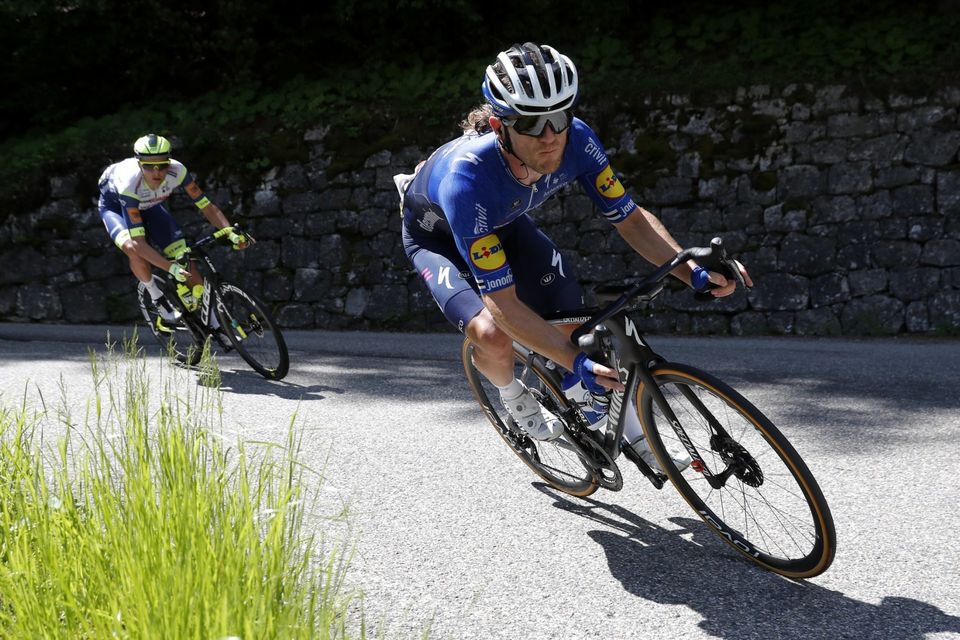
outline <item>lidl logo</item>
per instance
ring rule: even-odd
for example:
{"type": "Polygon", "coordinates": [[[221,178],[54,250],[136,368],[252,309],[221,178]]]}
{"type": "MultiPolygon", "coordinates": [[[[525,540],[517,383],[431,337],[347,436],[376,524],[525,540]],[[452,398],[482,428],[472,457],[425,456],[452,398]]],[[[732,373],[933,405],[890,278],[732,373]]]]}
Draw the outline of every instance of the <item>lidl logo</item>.
{"type": "Polygon", "coordinates": [[[599,193],[604,197],[610,199],[615,199],[621,197],[624,193],[624,188],[613,172],[609,164],[607,164],[601,173],[597,177],[595,181],[595,185],[599,193]]]}
{"type": "Polygon", "coordinates": [[[501,242],[495,234],[489,234],[476,240],[471,244],[470,251],[470,257],[473,264],[483,271],[493,271],[500,268],[506,263],[506,259],[501,242]]]}

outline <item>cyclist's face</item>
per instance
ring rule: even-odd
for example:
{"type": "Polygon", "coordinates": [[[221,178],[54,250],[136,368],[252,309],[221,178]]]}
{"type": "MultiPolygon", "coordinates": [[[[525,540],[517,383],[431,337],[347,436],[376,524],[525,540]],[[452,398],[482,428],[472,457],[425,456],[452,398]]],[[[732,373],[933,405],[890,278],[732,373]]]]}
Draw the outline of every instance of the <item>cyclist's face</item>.
{"type": "Polygon", "coordinates": [[[148,185],[155,190],[162,182],[166,176],[169,169],[169,162],[163,163],[141,163],[141,169],[148,185]]]}
{"type": "Polygon", "coordinates": [[[555,172],[561,164],[568,137],[569,127],[557,134],[549,122],[539,136],[535,136],[519,134],[515,131],[509,130],[510,140],[515,155],[531,169],[542,174],[547,174],[555,172]]]}

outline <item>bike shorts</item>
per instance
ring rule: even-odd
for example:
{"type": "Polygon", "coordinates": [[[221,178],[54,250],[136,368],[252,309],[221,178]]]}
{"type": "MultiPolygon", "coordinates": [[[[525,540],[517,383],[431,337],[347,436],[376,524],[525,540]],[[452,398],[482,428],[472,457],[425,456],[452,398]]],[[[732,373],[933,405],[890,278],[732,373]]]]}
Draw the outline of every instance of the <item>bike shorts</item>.
{"type": "Polygon", "coordinates": [[[166,208],[161,204],[140,211],[142,224],[133,222],[117,196],[108,192],[101,194],[98,206],[100,217],[112,241],[121,249],[126,240],[137,235],[136,229],[142,228],[147,241],[155,248],[169,258],[180,254],[186,247],[183,231],[166,208]]]}
{"type": "MultiPolygon", "coordinates": [[[[538,314],[544,315],[555,311],[580,308],[583,304],[583,291],[571,266],[565,262],[555,244],[537,228],[529,217],[525,215],[496,231],[510,262],[518,298],[538,314]]],[[[452,237],[442,234],[420,232],[403,224],[403,245],[406,253],[448,321],[463,332],[468,324],[484,307],[476,282],[452,237]]]]}

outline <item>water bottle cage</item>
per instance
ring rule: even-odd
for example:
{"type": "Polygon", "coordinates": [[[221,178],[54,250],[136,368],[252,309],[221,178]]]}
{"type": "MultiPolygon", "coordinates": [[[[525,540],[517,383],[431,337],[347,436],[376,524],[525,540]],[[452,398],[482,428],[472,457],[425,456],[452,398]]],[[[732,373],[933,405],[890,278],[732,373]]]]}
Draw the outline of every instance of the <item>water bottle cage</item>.
{"type": "Polygon", "coordinates": [[[192,291],[189,287],[182,283],[178,283],[176,288],[178,296],[188,311],[193,311],[198,307],[199,303],[192,291]]]}

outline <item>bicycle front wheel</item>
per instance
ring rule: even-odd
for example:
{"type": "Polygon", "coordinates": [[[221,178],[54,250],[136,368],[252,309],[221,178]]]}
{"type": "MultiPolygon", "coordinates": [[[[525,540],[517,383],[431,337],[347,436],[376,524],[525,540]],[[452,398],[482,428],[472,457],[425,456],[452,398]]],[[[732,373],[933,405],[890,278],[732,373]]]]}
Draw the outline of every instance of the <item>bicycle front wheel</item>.
{"type": "MultiPolygon", "coordinates": [[[[503,406],[497,388],[484,377],[475,367],[472,360],[474,344],[465,339],[462,350],[462,358],[468,382],[484,412],[501,437],[531,470],[556,489],[575,496],[588,496],[598,489],[598,476],[587,467],[581,458],[583,451],[573,441],[569,432],[565,430],[559,438],[549,441],[542,441],[531,438],[516,425],[503,406]]],[[[560,416],[567,407],[567,400],[555,383],[539,357],[535,357],[528,367],[526,352],[515,351],[515,376],[545,408],[560,416]]]]}
{"type": "Polygon", "coordinates": [[[637,404],[646,437],[662,469],[698,515],[730,546],[765,568],[790,578],[806,578],[818,575],[828,569],[835,555],[836,537],[832,516],[821,490],[799,454],[767,417],[727,384],[706,373],[684,365],[666,363],[653,368],[652,375],[676,420],[675,424],[655,400],[649,388],[642,383],[637,393],[637,404]],[[694,460],[682,473],[673,465],[668,450],[688,449],[694,460]]]}
{"type": "Polygon", "coordinates": [[[282,379],[289,371],[289,353],[284,339],[269,313],[257,298],[230,284],[224,284],[219,288],[216,311],[221,327],[230,342],[243,359],[255,370],[266,378],[274,380],[282,379]]]}

